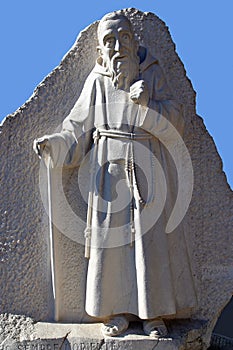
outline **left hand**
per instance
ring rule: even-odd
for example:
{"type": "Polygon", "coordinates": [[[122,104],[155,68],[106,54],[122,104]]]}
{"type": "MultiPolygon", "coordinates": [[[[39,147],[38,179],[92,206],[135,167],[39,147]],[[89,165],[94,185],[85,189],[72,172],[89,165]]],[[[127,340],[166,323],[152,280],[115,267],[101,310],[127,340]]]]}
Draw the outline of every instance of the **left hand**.
{"type": "Polygon", "coordinates": [[[149,91],[147,86],[144,80],[140,80],[136,82],[130,87],[130,97],[134,103],[139,104],[143,106],[147,106],[149,101],[149,91]]]}

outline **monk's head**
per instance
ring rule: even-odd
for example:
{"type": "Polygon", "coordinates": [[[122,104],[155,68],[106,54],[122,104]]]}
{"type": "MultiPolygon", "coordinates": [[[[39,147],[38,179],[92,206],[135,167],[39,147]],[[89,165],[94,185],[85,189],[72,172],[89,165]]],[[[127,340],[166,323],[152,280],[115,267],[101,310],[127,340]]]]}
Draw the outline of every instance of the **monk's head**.
{"type": "Polygon", "coordinates": [[[99,44],[98,49],[100,53],[102,61],[102,65],[108,69],[111,75],[114,85],[120,88],[128,88],[133,81],[138,77],[139,69],[139,58],[137,54],[138,48],[138,44],[135,39],[133,29],[131,23],[128,18],[119,12],[114,12],[104,16],[99,23],[98,30],[98,36],[99,44]]]}

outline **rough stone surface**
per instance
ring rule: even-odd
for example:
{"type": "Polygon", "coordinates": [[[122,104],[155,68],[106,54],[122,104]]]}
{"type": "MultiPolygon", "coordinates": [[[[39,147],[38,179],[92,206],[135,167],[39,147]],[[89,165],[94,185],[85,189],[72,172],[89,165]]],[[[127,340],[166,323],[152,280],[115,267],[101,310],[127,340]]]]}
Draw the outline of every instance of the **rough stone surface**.
{"type": "MultiPolygon", "coordinates": [[[[39,189],[39,162],[32,150],[32,142],[39,135],[53,133],[69,113],[80,93],[86,77],[94,65],[96,57],[96,22],[79,34],[76,42],[57,68],[38,86],[30,100],[13,114],[7,117],[1,127],[0,141],[1,171],[0,169],[1,185],[0,266],[0,312],[30,316],[35,320],[50,320],[52,316],[52,294],[49,264],[47,219],[44,211],[39,189]]],[[[194,190],[186,221],[189,228],[190,255],[192,256],[192,267],[198,294],[198,306],[193,313],[193,319],[207,320],[207,326],[196,331],[191,349],[206,349],[213,327],[222,309],[230,299],[232,294],[233,268],[232,224],[233,210],[233,197],[222,169],[222,164],[213,140],[207,131],[202,119],[195,113],[195,93],[189,80],[186,76],[184,67],[175,51],[175,47],[167,28],[159,18],[150,13],[143,13],[134,9],[129,9],[124,12],[133,22],[135,30],[141,43],[149,48],[152,54],[158,58],[176,99],[183,103],[186,126],[184,140],[192,158],[194,173],[194,190]]],[[[75,243],[67,237],[58,233],[56,243],[60,249],[61,267],[59,292],[61,296],[60,312],[64,321],[89,321],[84,309],[84,291],[82,286],[85,280],[86,262],[83,258],[83,246],[75,243]]],[[[3,316],[0,326],[5,329],[7,322],[3,316]]],[[[180,344],[179,349],[188,349],[187,341],[185,346],[180,344]]],[[[23,328],[20,322],[15,328],[23,328]]],[[[83,214],[85,209],[80,207],[83,214]]]]}
{"type": "Polygon", "coordinates": [[[73,350],[95,350],[99,349],[106,350],[139,350],[143,349],[148,350],[156,349],[161,350],[200,350],[206,348],[208,341],[205,337],[206,325],[204,322],[177,321],[168,323],[170,335],[158,341],[148,336],[144,336],[140,323],[133,322],[129,330],[123,336],[113,337],[103,337],[100,324],[73,324],[39,323],[33,324],[29,318],[25,319],[13,316],[9,316],[12,323],[7,322],[5,333],[1,340],[0,347],[10,350],[26,349],[73,350]],[[17,320],[18,324],[18,331],[16,335],[14,328],[17,320]],[[203,333],[203,337],[199,336],[203,333]]]}
{"type": "Polygon", "coordinates": [[[8,350],[11,349],[14,343],[21,340],[22,339],[30,339],[32,332],[33,334],[34,326],[33,321],[31,318],[24,316],[20,315],[6,314],[0,314],[0,350],[4,349],[8,350]]]}

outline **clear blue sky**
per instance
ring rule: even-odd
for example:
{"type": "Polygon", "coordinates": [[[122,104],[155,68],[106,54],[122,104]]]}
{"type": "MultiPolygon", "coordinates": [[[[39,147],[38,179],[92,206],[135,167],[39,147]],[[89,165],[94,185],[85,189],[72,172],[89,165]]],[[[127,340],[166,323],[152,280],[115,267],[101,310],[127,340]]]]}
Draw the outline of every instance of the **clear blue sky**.
{"type": "Polygon", "coordinates": [[[81,1],[75,0],[41,0],[37,2],[29,0],[9,0],[1,2],[0,10],[1,53],[0,58],[1,90],[0,119],[13,112],[29,98],[37,85],[55,67],[73,44],[79,32],[93,21],[101,18],[103,14],[118,9],[128,7],[135,7],[141,10],[153,12],[166,22],[176,45],[177,51],[185,66],[188,76],[191,80],[197,93],[197,111],[204,119],[205,125],[214,139],[224,164],[224,168],[229,182],[233,188],[233,42],[232,38],[233,32],[233,0],[218,1],[202,0],[191,1],[183,0],[124,0],[81,1]]]}

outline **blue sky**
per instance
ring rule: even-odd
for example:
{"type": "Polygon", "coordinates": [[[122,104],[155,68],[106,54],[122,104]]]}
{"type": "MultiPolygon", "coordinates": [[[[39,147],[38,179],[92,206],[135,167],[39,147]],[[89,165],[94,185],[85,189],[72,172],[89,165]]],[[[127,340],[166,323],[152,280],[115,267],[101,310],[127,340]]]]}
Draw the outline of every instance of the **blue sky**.
{"type": "Polygon", "coordinates": [[[135,7],[141,10],[153,12],[166,22],[176,46],[177,51],[186,68],[187,73],[197,93],[197,113],[203,117],[206,127],[214,139],[222,159],[229,182],[233,188],[233,163],[232,159],[233,143],[233,23],[232,19],[233,0],[218,1],[202,0],[191,1],[183,0],[147,0],[141,1],[121,0],[83,1],[79,2],[74,0],[41,0],[37,2],[26,0],[9,0],[1,2],[0,11],[1,52],[0,58],[1,90],[0,119],[13,112],[30,97],[34,89],[47,74],[58,65],[62,58],[73,44],[79,32],[92,22],[100,18],[106,13],[120,8],[135,7]]]}

